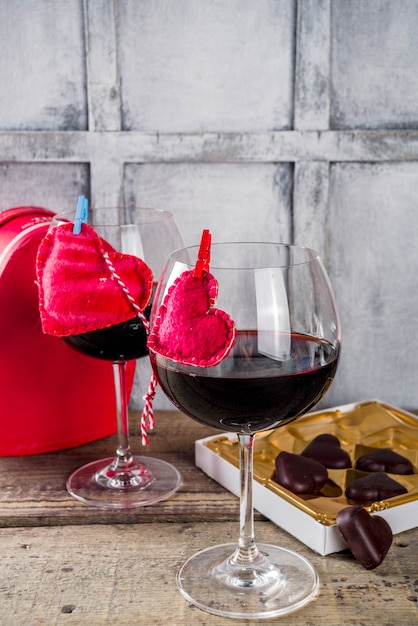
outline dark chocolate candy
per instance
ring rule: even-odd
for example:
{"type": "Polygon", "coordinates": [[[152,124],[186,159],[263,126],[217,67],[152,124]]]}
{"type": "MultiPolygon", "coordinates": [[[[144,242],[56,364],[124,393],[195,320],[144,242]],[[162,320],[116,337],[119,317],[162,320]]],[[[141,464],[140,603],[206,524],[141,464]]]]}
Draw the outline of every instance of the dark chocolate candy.
{"type": "Polygon", "coordinates": [[[275,461],[276,468],[275,475],[275,481],[292,492],[298,494],[309,494],[317,492],[324,486],[328,479],[328,473],[325,467],[316,461],[298,455],[284,451],[278,454],[275,461]]]}
{"type": "Polygon", "coordinates": [[[390,449],[382,448],[364,455],[357,460],[355,467],[360,470],[370,472],[386,472],[396,474],[405,475],[414,474],[414,468],[411,462],[406,458],[390,449]]]}
{"type": "Polygon", "coordinates": [[[408,492],[405,487],[382,472],[377,472],[355,480],[346,487],[345,495],[352,500],[367,501],[377,501],[403,494],[408,492]]]}
{"type": "Polygon", "coordinates": [[[354,505],[345,508],[338,512],[336,519],[336,525],[346,544],[351,551],[355,559],[367,570],[373,569],[380,565],[384,559],[391,545],[393,537],[391,529],[388,523],[381,517],[377,515],[371,515],[361,506],[354,505]]]}
{"type": "Polygon", "coordinates": [[[349,454],[343,449],[341,447],[339,439],[335,436],[331,434],[321,434],[314,438],[308,446],[301,452],[302,456],[315,460],[330,469],[338,469],[351,468],[352,464],[349,454]]]}

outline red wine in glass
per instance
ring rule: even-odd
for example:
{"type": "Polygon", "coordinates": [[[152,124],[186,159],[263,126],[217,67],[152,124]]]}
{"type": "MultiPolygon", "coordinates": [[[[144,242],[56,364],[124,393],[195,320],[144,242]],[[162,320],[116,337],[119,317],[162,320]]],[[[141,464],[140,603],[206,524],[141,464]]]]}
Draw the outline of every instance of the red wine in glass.
{"type": "Polygon", "coordinates": [[[169,362],[150,354],[151,362],[156,372],[160,385],[166,394],[179,409],[196,420],[217,429],[234,432],[257,432],[283,425],[303,414],[318,402],[326,392],[334,377],[338,360],[338,350],[329,343],[309,336],[294,333],[290,336],[291,356],[287,361],[274,361],[257,350],[257,338],[255,333],[239,331],[233,351],[219,376],[205,375],[170,367],[169,362]]]}
{"type": "Polygon", "coordinates": [[[144,325],[138,316],[127,321],[101,329],[70,336],[64,338],[64,341],[79,351],[87,355],[100,359],[113,361],[138,359],[147,356],[148,352],[147,345],[147,334],[144,325]]]}

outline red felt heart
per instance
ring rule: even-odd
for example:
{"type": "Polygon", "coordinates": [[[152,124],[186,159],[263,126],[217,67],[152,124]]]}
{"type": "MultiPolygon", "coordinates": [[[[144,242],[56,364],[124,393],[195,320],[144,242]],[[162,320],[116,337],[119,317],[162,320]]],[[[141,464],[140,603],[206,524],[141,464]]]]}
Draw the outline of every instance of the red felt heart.
{"type": "Polygon", "coordinates": [[[338,512],[336,519],[337,527],[341,534],[346,544],[351,551],[356,560],[366,569],[373,569],[380,565],[385,557],[392,543],[393,538],[392,531],[388,523],[382,517],[375,515],[371,516],[363,507],[355,505],[347,507],[338,512]]]}
{"type": "Polygon", "coordinates": [[[148,345],[151,350],[174,361],[190,365],[205,367],[216,365],[229,353],[233,345],[235,337],[235,328],[234,323],[228,314],[221,310],[214,308],[217,292],[217,282],[211,274],[204,271],[201,277],[194,277],[192,269],[182,273],[171,286],[160,308],[148,340],[148,345]]]}
{"type": "Polygon", "coordinates": [[[69,223],[54,227],[46,236],[39,247],[36,263],[36,271],[39,295],[39,307],[43,331],[48,334],[63,336],[78,334],[104,328],[130,319],[145,308],[150,298],[152,290],[152,271],[141,259],[115,251],[109,244],[99,237],[95,230],[84,223],[80,234],[73,235],[73,224],[69,223]],[[117,278],[111,268],[116,270],[117,278]],[[106,262],[105,255],[107,255],[109,263],[106,262]]]}

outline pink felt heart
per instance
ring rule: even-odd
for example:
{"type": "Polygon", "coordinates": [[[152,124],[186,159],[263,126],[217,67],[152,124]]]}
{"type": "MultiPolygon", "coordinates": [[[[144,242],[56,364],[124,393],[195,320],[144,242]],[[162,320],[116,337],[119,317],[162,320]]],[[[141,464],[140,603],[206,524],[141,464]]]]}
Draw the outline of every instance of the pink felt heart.
{"type": "Polygon", "coordinates": [[[152,290],[152,272],[144,262],[136,257],[118,252],[97,235],[95,230],[84,223],[80,234],[74,235],[72,231],[73,224],[68,223],[54,227],[41,242],[36,259],[36,269],[39,297],[39,307],[43,331],[48,334],[63,336],[78,334],[104,328],[130,319],[145,308],[150,298],[152,290]]]}
{"type": "Polygon", "coordinates": [[[161,306],[149,337],[148,344],[149,348],[155,352],[180,363],[204,367],[216,365],[229,353],[233,345],[235,337],[235,328],[234,323],[228,314],[213,307],[217,294],[217,283],[212,274],[204,271],[201,277],[194,277],[193,270],[182,272],[170,288],[161,306]]]}
{"type": "Polygon", "coordinates": [[[386,520],[379,516],[375,515],[371,516],[365,509],[356,505],[347,507],[338,512],[336,519],[336,524],[345,542],[350,549],[356,560],[366,569],[373,569],[380,565],[385,557],[392,543],[393,538],[392,531],[386,520]]]}

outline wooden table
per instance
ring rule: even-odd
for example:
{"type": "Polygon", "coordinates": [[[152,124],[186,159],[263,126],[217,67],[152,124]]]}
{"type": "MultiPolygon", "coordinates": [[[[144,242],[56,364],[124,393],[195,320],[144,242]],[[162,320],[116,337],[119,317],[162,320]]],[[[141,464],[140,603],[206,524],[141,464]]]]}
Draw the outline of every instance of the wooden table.
{"type": "MultiPolygon", "coordinates": [[[[238,500],[194,466],[194,440],[215,433],[177,412],[157,413],[157,425],[151,436],[150,446],[144,451],[136,434],[132,441],[135,452],[165,459],[174,464],[182,474],[182,485],[177,493],[169,499],[152,506],[137,509],[108,511],[86,506],[72,499],[65,490],[66,477],[75,468],[98,457],[112,455],[115,448],[114,437],[71,450],[31,457],[0,459],[0,626],[69,624],[92,626],[108,624],[191,626],[195,625],[220,626],[232,623],[297,625],[381,624],[403,626],[418,624],[418,528],[396,535],[390,551],[380,567],[367,572],[346,552],[321,557],[256,512],[257,541],[276,543],[304,554],[318,570],[321,588],[314,600],[299,611],[275,620],[229,620],[210,615],[189,605],[178,592],[175,581],[176,571],[185,558],[202,548],[236,539],[238,530],[238,500]]],[[[131,413],[131,428],[137,433],[138,413],[131,413]]]]}

